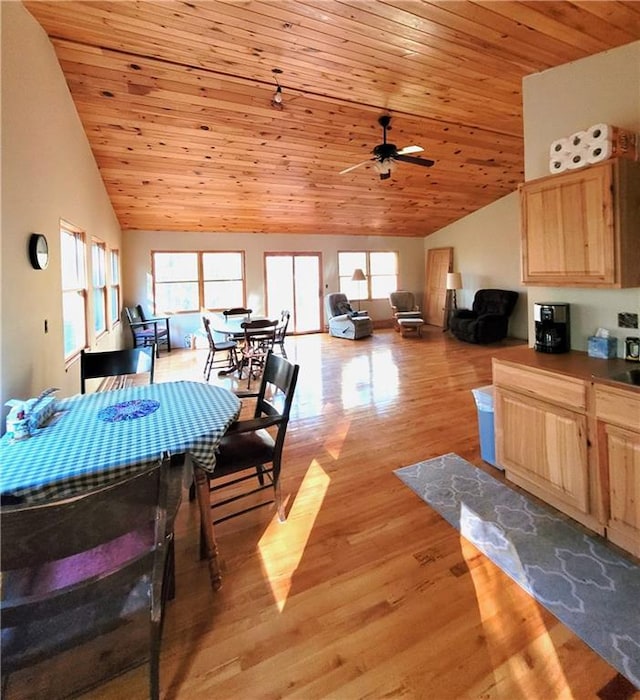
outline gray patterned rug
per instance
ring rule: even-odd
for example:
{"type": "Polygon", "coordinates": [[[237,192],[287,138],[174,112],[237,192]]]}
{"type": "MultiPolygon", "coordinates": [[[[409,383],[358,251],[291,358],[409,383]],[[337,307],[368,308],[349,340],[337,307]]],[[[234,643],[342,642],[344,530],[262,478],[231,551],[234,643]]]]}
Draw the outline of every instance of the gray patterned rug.
{"type": "Polygon", "coordinates": [[[440,457],[395,470],[396,476],[439,513],[465,537],[632,683],[640,689],[640,566],[622,556],[600,537],[589,535],[571,520],[552,508],[541,506],[452,453],[440,457]]]}

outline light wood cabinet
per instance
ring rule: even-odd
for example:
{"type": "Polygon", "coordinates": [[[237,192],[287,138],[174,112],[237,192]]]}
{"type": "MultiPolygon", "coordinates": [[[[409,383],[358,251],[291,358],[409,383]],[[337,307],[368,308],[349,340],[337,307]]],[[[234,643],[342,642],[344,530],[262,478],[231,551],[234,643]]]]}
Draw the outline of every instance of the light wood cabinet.
{"type": "Polygon", "coordinates": [[[542,499],[588,527],[602,534],[604,530],[599,499],[592,489],[592,472],[594,468],[589,451],[587,409],[587,384],[583,380],[493,360],[493,378],[495,389],[495,413],[497,461],[505,470],[506,478],[542,499]]]}
{"type": "Polygon", "coordinates": [[[611,541],[640,558],[640,394],[604,385],[594,385],[597,426],[598,458],[607,498],[607,536],[611,541]]]}
{"type": "Polygon", "coordinates": [[[640,230],[637,225],[640,214],[640,163],[624,159],[612,159],[598,164],[524,183],[520,187],[522,249],[522,282],[529,285],[623,288],[640,286],[640,230]]]}

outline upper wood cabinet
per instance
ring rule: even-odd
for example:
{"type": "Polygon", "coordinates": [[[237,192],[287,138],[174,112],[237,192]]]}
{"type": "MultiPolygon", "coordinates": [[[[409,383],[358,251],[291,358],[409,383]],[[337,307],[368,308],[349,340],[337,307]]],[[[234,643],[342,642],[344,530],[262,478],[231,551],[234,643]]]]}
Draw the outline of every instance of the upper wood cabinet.
{"type": "Polygon", "coordinates": [[[640,163],[626,159],[612,159],[598,164],[524,183],[520,187],[522,246],[522,282],[531,285],[622,288],[640,286],[640,163]]]}

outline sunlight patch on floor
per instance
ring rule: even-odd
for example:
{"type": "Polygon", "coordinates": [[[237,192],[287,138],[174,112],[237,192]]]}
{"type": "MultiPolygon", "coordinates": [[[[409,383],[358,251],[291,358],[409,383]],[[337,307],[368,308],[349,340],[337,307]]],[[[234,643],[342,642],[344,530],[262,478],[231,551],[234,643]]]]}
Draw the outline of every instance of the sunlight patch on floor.
{"type": "Polygon", "coordinates": [[[301,560],[308,540],[321,507],[331,479],[314,459],[307,471],[288,513],[287,522],[281,523],[275,514],[257,545],[265,573],[271,587],[274,598],[280,612],[284,609],[295,572],[301,560]]]}
{"type": "Polygon", "coordinates": [[[390,350],[378,351],[370,356],[364,355],[352,358],[344,364],[341,370],[341,397],[343,408],[349,410],[380,401],[389,401],[397,399],[399,392],[399,384],[398,369],[394,362],[390,350]]]}
{"type": "MultiPolygon", "coordinates": [[[[484,697],[506,697],[505,693],[513,697],[552,697],[569,699],[573,697],[556,650],[556,644],[533,604],[524,612],[517,596],[511,601],[511,587],[505,588],[501,577],[496,575],[495,565],[461,534],[460,539],[460,549],[468,568],[475,591],[479,617],[482,623],[485,650],[491,660],[492,674],[478,682],[473,694],[477,691],[484,697]],[[512,654],[514,636],[535,640],[517,654],[512,654]]],[[[464,533],[465,512],[461,512],[461,533],[464,533]]]]}
{"type": "MultiPolygon", "coordinates": [[[[336,422],[335,426],[332,427],[331,431],[324,441],[323,445],[328,454],[335,460],[339,459],[345,441],[351,426],[351,422],[345,415],[340,421],[336,422]]],[[[329,404],[324,406],[325,415],[330,415],[333,410],[332,406],[329,404]]]]}

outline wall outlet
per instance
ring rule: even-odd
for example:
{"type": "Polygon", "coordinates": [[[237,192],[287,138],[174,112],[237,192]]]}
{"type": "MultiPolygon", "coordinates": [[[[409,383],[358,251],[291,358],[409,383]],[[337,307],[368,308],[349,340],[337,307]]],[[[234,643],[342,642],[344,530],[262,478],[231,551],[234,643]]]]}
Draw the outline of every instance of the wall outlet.
{"type": "Polygon", "coordinates": [[[631,328],[638,329],[638,313],[620,312],[622,313],[618,313],[618,327],[623,328],[631,328]]]}

